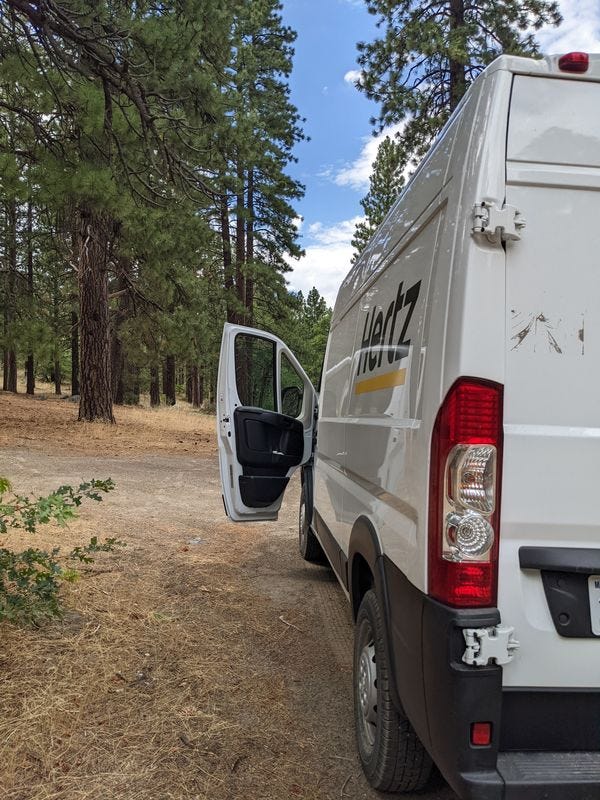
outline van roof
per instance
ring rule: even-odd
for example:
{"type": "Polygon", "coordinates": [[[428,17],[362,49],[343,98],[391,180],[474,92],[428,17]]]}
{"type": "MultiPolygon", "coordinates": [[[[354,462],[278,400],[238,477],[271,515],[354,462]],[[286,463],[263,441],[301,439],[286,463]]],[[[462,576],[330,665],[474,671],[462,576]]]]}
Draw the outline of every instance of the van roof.
{"type": "Polygon", "coordinates": [[[585,54],[588,59],[588,67],[585,72],[577,73],[561,68],[559,62],[566,54],[551,54],[539,59],[529,58],[507,55],[498,56],[480,75],[487,74],[500,70],[505,70],[520,74],[557,76],[582,80],[600,80],[600,53],[585,54]]]}
{"type": "Polygon", "coordinates": [[[429,156],[444,132],[460,112],[466,99],[478,84],[491,74],[500,71],[507,71],[515,74],[559,78],[584,81],[600,81],[600,53],[586,54],[588,63],[585,72],[575,72],[561,68],[560,61],[566,54],[551,54],[538,59],[507,55],[501,55],[485,68],[471,85],[465,95],[432,145],[428,154],[424,157],[388,213],[385,220],[373,235],[369,243],[349,271],[341,285],[333,312],[332,325],[335,325],[355,301],[369,281],[374,279],[379,268],[376,264],[380,259],[380,253],[371,252],[376,239],[381,238],[378,233],[397,207],[399,202],[427,161],[429,156]]]}

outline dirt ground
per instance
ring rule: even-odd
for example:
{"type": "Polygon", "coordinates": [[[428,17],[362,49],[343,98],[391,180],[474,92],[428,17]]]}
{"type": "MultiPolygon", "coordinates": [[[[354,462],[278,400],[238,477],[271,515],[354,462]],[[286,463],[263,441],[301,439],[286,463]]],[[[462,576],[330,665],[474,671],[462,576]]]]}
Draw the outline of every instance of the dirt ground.
{"type": "MultiPolygon", "coordinates": [[[[297,485],[292,486],[277,524],[233,525],[225,519],[220,495],[213,418],[184,408],[158,410],[119,409],[117,427],[76,423],[77,407],[67,401],[27,399],[0,393],[0,474],[10,478],[16,491],[40,494],[81,479],[113,477],[118,488],[100,504],[87,504],[67,530],[53,528],[36,536],[40,546],[83,543],[89,535],[116,536],[128,543],[120,554],[102,554],[65,593],[65,619],[31,631],[0,624],[0,796],[5,800],[284,800],[290,798],[355,800],[382,797],[368,788],[357,760],[353,734],[351,674],[352,628],[348,603],[329,569],[303,563],[296,546],[297,485]]],[[[441,785],[422,800],[453,800],[454,794],[441,785]]]]}

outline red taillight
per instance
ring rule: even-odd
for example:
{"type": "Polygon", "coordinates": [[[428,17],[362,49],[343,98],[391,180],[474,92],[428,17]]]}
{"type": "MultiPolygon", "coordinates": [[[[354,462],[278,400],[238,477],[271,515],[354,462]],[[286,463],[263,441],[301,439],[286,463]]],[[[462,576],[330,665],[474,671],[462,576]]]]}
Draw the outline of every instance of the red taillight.
{"type": "Polygon", "coordinates": [[[476,722],[471,725],[471,744],[474,746],[489,746],[491,742],[492,726],[490,722],[476,722]]]}
{"type": "Polygon", "coordinates": [[[431,448],[429,517],[429,595],[445,603],[460,607],[483,607],[496,605],[497,591],[497,570],[502,450],[502,421],[503,387],[488,381],[461,378],[452,386],[440,409],[433,429],[431,448]],[[457,531],[463,535],[463,546],[458,540],[457,531]],[[481,557],[476,545],[478,536],[480,541],[481,557]],[[455,480],[458,471],[462,480],[455,480]]]}
{"type": "Polygon", "coordinates": [[[580,74],[587,72],[589,65],[589,54],[582,52],[571,52],[560,57],[558,63],[559,68],[561,71],[580,74]]]}

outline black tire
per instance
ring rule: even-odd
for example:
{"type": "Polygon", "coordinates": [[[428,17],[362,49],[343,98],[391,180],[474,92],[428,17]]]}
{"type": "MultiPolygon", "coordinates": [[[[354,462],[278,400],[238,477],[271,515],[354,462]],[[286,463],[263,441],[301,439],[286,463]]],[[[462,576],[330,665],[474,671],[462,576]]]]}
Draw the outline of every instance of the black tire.
{"type": "Polygon", "coordinates": [[[310,528],[306,506],[304,485],[302,486],[300,498],[299,517],[299,548],[302,558],[307,561],[321,563],[324,561],[324,553],[318,540],[310,528]]]}
{"type": "Polygon", "coordinates": [[[379,791],[390,792],[412,792],[422,790],[428,782],[432,771],[432,761],[406,716],[398,711],[393,702],[390,691],[390,671],[385,644],[384,620],[375,592],[370,589],[365,595],[360,605],[355,628],[354,667],[354,699],[355,721],[358,749],[364,772],[371,786],[379,791]]]}

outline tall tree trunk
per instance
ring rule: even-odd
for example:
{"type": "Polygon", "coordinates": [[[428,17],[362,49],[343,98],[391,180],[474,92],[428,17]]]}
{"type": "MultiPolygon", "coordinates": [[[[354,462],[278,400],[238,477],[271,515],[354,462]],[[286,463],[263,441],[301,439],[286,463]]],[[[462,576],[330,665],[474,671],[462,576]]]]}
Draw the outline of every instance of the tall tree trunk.
{"type": "Polygon", "coordinates": [[[55,272],[52,277],[52,324],[54,340],[54,362],[52,372],[52,378],[55,388],[55,394],[60,395],[61,393],[62,376],[61,363],[61,347],[60,342],[62,335],[60,314],[61,298],[61,288],[58,275],[55,272]]]}
{"type": "Polygon", "coordinates": [[[17,393],[17,370],[16,353],[14,349],[10,349],[8,352],[7,373],[7,391],[17,393]]]}
{"type": "Polygon", "coordinates": [[[121,329],[130,312],[130,297],[127,291],[128,285],[128,276],[131,271],[130,262],[120,258],[118,278],[115,285],[118,295],[117,309],[111,322],[111,359],[113,403],[120,405],[129,402],[128,393],[131,382],[129,378],[130,366],[124,350],[121,334],[121,329]]]}
{"type": "Polygon", "coordinates": [[[81,363],[79,420],[114,423],[111,382],[110,357],[110,335],[108,289],[108,233],[106,221],[98,214],[83,207],[80,212],[78,237],[79,241],[78,276],[79,302],[80,362],[81,363]]]}
{"type": "Polygon", "coordinates": [[[111,344],[111,386],[113,403],[121,406],[124,402],[125,389],[124,384],[125,361],[123,353],[122,343],[118,336],[113,334],[111,344]]]}
{"type": "MultiPolygon", "coordinates": [[[[28,201],[27,210],[27,290],[31,313],[33,312],[34,288],[33,255],[33,210],[32,203],[28,201]]],[[[34,355],[31,350],[27,356],[25,365],[26,379],[26,393],[33,396],[35,392],[35,366],[34,355]]]]}
{"type": "Polygon", "coordinates": [[[245,324],[246,291],[245,282],[245,266],[246,258],[245,235],[245,172],[242,165],[238,163],[238,191],[236,201],[236,258],[235,271],[236,293],[238,303],[237,324],[245,324]]]}
{"type": "Polygon", "coordinates": [[[192,368],[191,372],[192,374],[192,404],[194,408],[199,408],[203,399],[203,393],[202,378],[197,363],[192,368]]]}
{"type": "MultiPolygon", "coordinates": [[[[466,82],[465,63],[450,59],[449,63],[450,81],[449,92],[450,90],[450,111],[454,110],[465,93],[466,89],[466,82]]],[[[465,11],[464,6],[464,0],[450,0],[450,29],[451,33],[455,30],[464,26],[465,22],[464,15],[465,11]]]]}
{"type": "Polygon", "coordinates": [[[194,367],[187,365],[186,368],[186,400],[189,404],[193,402],[193,391],[194,371],[194,367]]]}
{"type": "Polygon", "coordinates": [[[221,195],[220,200],[220,221],[223,255],[224,277],[224,286],[226,295],[227,315],[227,321],[233,323],[237,321],[236,306],[234,292],[233,261],[232,256],[231,235],[229,221],[229,209],[226,195],[221,195]]]}
{"type": "Polygon", "coordinates": [[[254,297],[254,275],[253,271],[254,249],[254,171],[252,167],[248,173],[247,202],[246,239],[246,261],[247,265],[246,278],[245,306],[246,310],[246,324],[252,327],[253,323],[254,297]]]}
{"type": "Polygon", "coordinates": [[[76,396],[80,395],[79,380],[79,331],[78,316],[76,311],[72,311],[71,314],[71,395],[76,396]]]}
{"type": "Polygon", "coordinates": [[[160,406],[160,387],[159,370],[158,366],[155,365],[150,367],[150,401],[151,407],[156,407],[160,406]]]}
{"type": "Polygon", "coordinates": [[[62,391],[62,383],[61,364],[59,359],[55,359],[54,363],[53,374],[53,378],[55,389],[55,395],[61,395],[62,391]]]}
{"type": "Polygon", "coordinates": [[[17,374],[16,353],[12,342],[14,334],[12,327],[15,315],[16,303],[17,257],[17,205],[15,199],[7,202],[7,240],[8,268],[5,325],[5,331],[8,337],[8,345],[6,349],[4,365],[5,373],[3,385],[8,392],[17,392],[17,374]]]}
{"type": "Polygon", "coordinates": [[[176,370],[175,357],[172,355],[168,355],[165,360],[164,365],[165,400],[166,405],[176,405],[176,370]]]}

